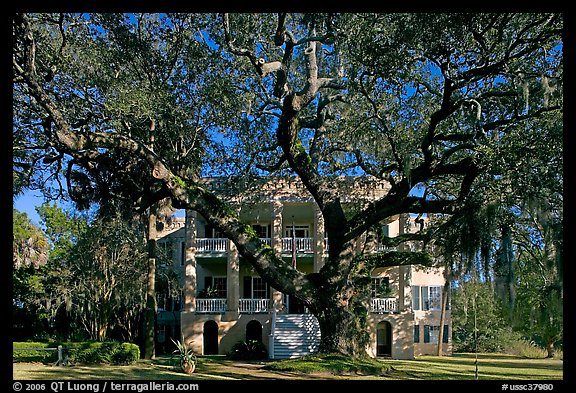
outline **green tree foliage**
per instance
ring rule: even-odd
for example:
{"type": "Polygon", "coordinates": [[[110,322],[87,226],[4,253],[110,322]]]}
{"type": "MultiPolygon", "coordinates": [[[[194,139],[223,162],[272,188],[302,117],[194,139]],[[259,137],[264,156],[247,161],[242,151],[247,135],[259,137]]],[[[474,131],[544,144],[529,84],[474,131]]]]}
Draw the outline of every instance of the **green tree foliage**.
{"type": "Polygon", "coordinates": [[[145,271],[145,245],[142,237],[132,223],[126,223],[116,217],[96,220],[82,235],[71,251],[70,258],[70,272],[72,280],[68,283],[72,295],[70,312],[87,333],[89,339],[101,341],[107,338],[110,330],[117,329],[129,340],[134,340],[133,334],[137,331],[134,326],[144,305],[145,271]]]}
{"type": "Polygon", "coordinates": [[[16,14],[13,21],[14,128],[16,156],[13,167],[29,180],[54,175],[81,206],[108,198],[125,199],[141,212],[167,197],[175,208],[194,209],[235,243],[239,252],[271,286],[302,300],[318,318],[322,333],[321,351],[363,355],[365,336],[359,329],[369,304],[364,280],[375,267],[431,262],[427,253],[386,253],[358,256],[356,243],[381,222],[402,213],[438,215],[438,225],[423,233],[396,238],[393,242],[433,239],[437,226],[450,227],[450,218],[459,219],[474,206],[520,193],[539,193],[540,185],[559,190],[562,136],[562,18],[560,14],[473,14],[314,14],[91,14],[16,14]],[[225,195],[259,188],[261,175],[297,175],[321,210],[330,244],[328,259],[319,274],[307,275],[288,266],[242,224],[225,195]],[[375,202],[356,200],[354,208],[345,205],[350,191],[337,180],[340,175],[369,175],[390,185],[389,191],[375,202]],[[200,176],[222,176],[222,189],[217,193],[208,190],[200,176]],[[551,156],[540,154],[540,146],[551,156]]]}
{"type": "Polygon", "coordinates": [[[89,224],[86,219],[74,216],[55,205],[45,204],[37,209],[51,245],[48,262],[36,269],[29,267],[15,270],[13,277],[14,286],[13,297],[17,304],[18,321],[33,319],[36,327],[34,334],[41,336],[82,337],[100,341],[112,337],[129,341],[134,339],[139,330],[138,322],[145,303],[145,282],[146,246],[141,226],[136,222],[123,220],[120,216],[96,216],[89,224]]]}
{"type": "Polygon", "coordinates": [[[32,266],[36,268],[46,263],[48,256],[48,242],[41,230],[34,225],[28,217],[26,213],[21,212],[13,208],[13,266],[16,270],[21,267],[25,267],[32,266]]]}
{"type": "Polygon", "coordinates": [[[502,352],[508,347],[513,339],[518,337],[513,335],[511,327],[504,315],[502,304],[495,295],[490,283],[484,283],[470,281],[464,282],[452,291],[452,322],[454,346],[454,352],[502,352]]]}

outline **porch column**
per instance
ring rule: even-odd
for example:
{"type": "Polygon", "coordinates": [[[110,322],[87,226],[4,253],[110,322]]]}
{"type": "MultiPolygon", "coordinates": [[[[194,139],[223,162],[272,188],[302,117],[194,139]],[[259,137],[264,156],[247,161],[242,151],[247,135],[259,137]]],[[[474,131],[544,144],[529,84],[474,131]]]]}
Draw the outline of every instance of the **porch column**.
{"type": "Polygon", "coordinates": [[[325,243],[324,234],[325,231],[324,220],[320,209],[316,203],[314,203],[314,249],[313,272],[318,273],[324,264],[325,243]]]}
{"type": "Polygon", "coordinates": [[[409,266],[398,266],[398,311],[401,312],[409,308],[407,302],[410,296],[410,290],[408,276],[409,270],[409,266]]]}
{"type": "MultiPolygon", "coordinates": [[[[406,266],[399,266],[399,294],[398,303],[399,311],[410,310],[411,308],[412,297],[411,288],[411,265],[406,266]]],[[[410,224],[408,215],[402,214],[398,218],[399,226],[399,230],[398,234],[401,235],[410,232],[410,224]]],[[[398,248],[399,251],[410,251],[410,244],[403,243],[398,248]]]]}
{"type": "Polygon", "coordinates": [[[239,316],[239,301],[240,297],[239,280],[239,255],[235,244],[229,239],[228,244],[227,271],[227,310],[224,319],[228,321],[233,320],[237,320],[239,316]]]}
{"type": "MultiPolygon", "coordinates": [[[[278,198],[274,198],[272,202],[272,221],[271,246],[277,256],[281,257],[282,253],[283,222],[282,216],[283,214],[283,202],[278,198]]],[[[274,288],[271,288],[271,307],[275,302],[277,311],[282,309],[282,293],[274,288]]]]}
{"type": "Polygon", "coordinates": [[[195,257],[196,249],[196,212],[191,210],[186,210],[185,225],[185,275],[184,298],[185,303],[184,308],[184,312],[194,312],[196,304],[196,261],[195,257]]]}

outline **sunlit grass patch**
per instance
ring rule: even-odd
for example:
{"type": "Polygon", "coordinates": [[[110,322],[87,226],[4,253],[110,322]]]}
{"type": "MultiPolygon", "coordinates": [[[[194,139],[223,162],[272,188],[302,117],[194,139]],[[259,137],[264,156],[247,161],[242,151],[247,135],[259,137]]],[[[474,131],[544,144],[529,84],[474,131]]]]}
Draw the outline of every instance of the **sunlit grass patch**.
{"type": "Polygon", "coordinates": [[[264,366],[264,369],[276,371],[287,371],[305,373],[319,373],[348,374],[373,375],[387,375],[390,371],[390,366],[385,362],[375,359],[368,358],[358,359],[337,354],[330,354],[328,355],[311,355],[296,359],[288,359],[272,361],[264,366]]]}

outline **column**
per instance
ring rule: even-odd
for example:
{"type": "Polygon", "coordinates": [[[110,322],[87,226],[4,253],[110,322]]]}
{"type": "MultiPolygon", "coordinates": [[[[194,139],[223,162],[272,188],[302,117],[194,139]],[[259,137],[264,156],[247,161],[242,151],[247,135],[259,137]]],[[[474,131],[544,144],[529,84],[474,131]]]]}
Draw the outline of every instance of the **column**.
{"type": "Polygon", "coordinates": [[[325,231],[324,220],[320,209],[316,203],[314,203],[314,251],[313,270],[315,273],[319,272],[324,264],[325,243],[324,242],[325,231]]]}
{"type": "Polygon", "coordinates": [[[196,261],[195,257],[196,249],[196,211],[186,210],[185,227],[185,275],[184,298],[185,301],[184,312],[194,312],[196,303],[196,261]]]}
{"type": "Polygon", "coordinates": [[[224,318],[225,321],[237,320],[239,316],[239,303],[240,297],[239,280],[239,255],[235,244],[229,239],[228,249],[227,266],[227,309],[224,318]]]}
{"type": "MultiPolygon", "coordinates": [[[[282,214],[283,216],[283,202],[278,198],[274,198],[272,202],[272,221],[271,246],[277,256],[281,257],[282,253],[283,223],[282,214]]],[[[275,303],[277,311],[282,309],[282,293],[274,288],[271,288],[271,308],[275,303]]]]}

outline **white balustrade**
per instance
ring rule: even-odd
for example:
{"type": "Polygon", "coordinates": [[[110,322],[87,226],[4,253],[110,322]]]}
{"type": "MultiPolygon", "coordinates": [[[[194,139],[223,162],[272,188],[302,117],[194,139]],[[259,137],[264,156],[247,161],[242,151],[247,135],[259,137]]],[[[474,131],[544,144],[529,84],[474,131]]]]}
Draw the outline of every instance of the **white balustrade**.
{"type": "Polygon", "coordinates": [[[378,313],[390,312],[394,312],[398,311],[398,303],[396,298],[392,297],[386,298],[371,298],[371,312],[378,313]]]}
{"type": "Polygon", "coordinates": [[[218,252],[223,253],[228,251],[228,238],[196,238],[196,252],[218,252]]]}
{"type": "Polygon", "coordinates": [[[282,246],[283,252],[292,252],[293,246],[293,242],[295,242],[296,250],[298,252],[313,252],[314,248],[314,238],[294,238],[289,237],[282,239],[282,246]]]}
{"type": "Polygon", "coordinates": [[[268,312],[270,299],[239,299],[239,313],[264,313],[268,312]]]}
{"type": "Polygon", "coordinates": [[[214,299],[212,298],[210,299],[196,299],[196,312],[201,313],[210,313],[221,314],[226,312],[227,307],[227,303],[226,299],[222,299],[218,298],[214,299]]]}

